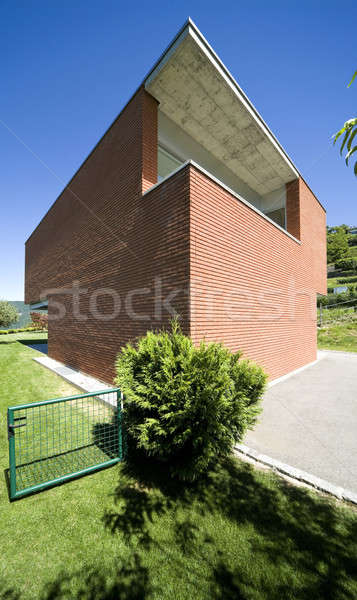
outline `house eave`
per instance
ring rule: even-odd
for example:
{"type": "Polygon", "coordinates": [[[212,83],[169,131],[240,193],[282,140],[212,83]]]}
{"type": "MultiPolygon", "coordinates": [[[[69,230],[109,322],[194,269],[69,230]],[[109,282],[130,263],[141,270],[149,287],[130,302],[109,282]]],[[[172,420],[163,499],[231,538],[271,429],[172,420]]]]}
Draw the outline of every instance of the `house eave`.
{"type": "MultiPolygon", "coordinates": [[[[237,110],[243,111],[246,118],[251,120],[261,132],[265,140],[269,145],[273,160],[276,166],[282,170],[282,178],[285,183],[299,177],[299,172],[291,159],[271,131],[257,110],[240,87],[230,72],[217,55],[206,39],[190,18],[189,18],[149,72],[144,81],[145,88],[161,103],[160,93],[158,91],[158,77],[164,78],[163,69],[173,63],[175,55],[177,55],[178,51],[188,39],[199,49],[207,62],[212,66],[221,85],[233,92],[236,102],[237,110]]],[[[190,97],[194,97],[193,90],[190,97]]]]}

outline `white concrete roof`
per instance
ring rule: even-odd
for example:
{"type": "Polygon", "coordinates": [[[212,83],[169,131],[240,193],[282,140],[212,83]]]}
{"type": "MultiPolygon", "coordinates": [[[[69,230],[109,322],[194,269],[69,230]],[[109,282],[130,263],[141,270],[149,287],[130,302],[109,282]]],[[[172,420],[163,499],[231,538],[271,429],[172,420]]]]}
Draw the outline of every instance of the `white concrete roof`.
{"type": "Polygon", "coordinates": [[[160,102],[160,110],[231,170],[256,192],[262,195],[270,192],[299,176],[297,169],[271,132],[259,114],[193,22],[189,19],[157,62],[144,81],[145,88],[160,102]]]}

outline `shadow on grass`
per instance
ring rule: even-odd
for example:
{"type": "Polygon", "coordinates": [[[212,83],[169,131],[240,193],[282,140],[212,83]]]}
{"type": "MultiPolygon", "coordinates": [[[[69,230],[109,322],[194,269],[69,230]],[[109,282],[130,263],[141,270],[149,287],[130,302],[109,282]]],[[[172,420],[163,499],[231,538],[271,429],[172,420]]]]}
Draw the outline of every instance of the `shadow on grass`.
{"type": "MultiPolygon", "coordinates": [[[[125,560],[117,559],[117,569],[110,570],[90,568],[84,568],[69,574],[64,572],[53,582],[48,585],[38,596],[38,600],[70,600],[74,599],[93,600],[143,600],[152,594],[153,588],[150,582],[147,568],[143,566],[139,554],[134,553],[125,560]]],[[[0,600],[20,600],[23,596],[10,587],[3,585],[0,589],[0,600]]],[[[111,561],[113,557],[109,557],[111,561]]]]}
{"type": "MultiPolygon", "coordinates": [[[[104,514],[104,526],[126,542],[125,557],[116,558],[115,569],[107,566],[115,563],[113,556],[104,557],[103,568],[88,567],[64,572],[37,595],[39,600],[69,600],[76,597],[85,600],[143,600],[149,598],[200,598],[216,600],[344,600],[357,598],[357,517],[354,511],[339,510],[333,502],[255,470],[250,465],[231,458],[219,464],[204,477],[194,483],[184,484],[169,478],[164,464],[149,463],[139,456],[121,465],[117,486],[114,493],[114,509],[104,514]],[[223,540],[219,530],[224,519],[227,538],[223,540]],[[185,590],[184,595],[179,596],[178,588],[185,590]],[[161,579],[156,574],[164,569],[161,579]],[[243,553],[235,553],[236,548],[242,549],[243,553]]],[[[0,600],[20,600],[21,595],[5,585],[0,590],[0,600]]]]}
{"type": "Polygon", "coordinates": [[[10,492],[10,481],[9,468],[5,468],[3,472],[4,474],[5,484],[7,491],[8,496],[8,500],[11,501],[10,492]]]}
{"type": "Polygon", "coordinates": [[[327,279],[342,277],[352,277],[355,275],[357,275],[357,271],[354,269],[350,269],[352,270],[337,270],[328,272],[327,277],[327,279]]]}
{"type": "Polygon", "coordinates": [[[82,598],[86,600],[144,600],[152,591],[152,587],[149,580],[149,576],[147,568],[143,566],[140,557],[134,553],[125,562],[118,559],[119,568],[115,571],[105,571],[97,569],[83,569],[72,575],[64,575],[54,582],[48,588],[40,598],[40,600],[60,600],[76,598],[82,598]]]}
{"type": "Polygon", "coordinates": [[[118,435],[118,424],[117,419],[114,415],[112,422],[103,422],[95,423],[92,430],[93,443],[110,459],[118,457],[119,448],[118,435]]]}
{"type": "Polygon", "coordinates": [[[208,566],[210,574],[210,598],[228,598],[301,598],[333,600],[357,597],[357,516],[353,511],[340,511],[332,501],[289,484],[284,479],[269,477],[256,471],[249,464],[233,459],[228,459],[209,472],[208,476],[193,483],[185,484],[170,479],[164,464],[148,463],[140,456],[122,466],[118,485],[114,493],[117,509],[105,514],[104,523],[113,533],[120,532],[128,545],[140,545],[146,550],[159,545],[166,554],[170,549],[158,541],[152,525],[158,517],[168,513],[173,521],[174,543],[180,550],[184,562],[176,561],[177,574],[182,577],[189,567],[198,584],[203,574],[196,570],[185,557],[190,554],[208,566]],[[204,533],[205,517],[223,518],[236,525],[253,526],[249,544],[254,563],[250,569],[238,565],[231,567],[230,552],[219,550],[215,539],[204,533]],[[288,576],[279,580],[259,571],[258,563],[268,570],[272,565],[288,576]],[[350,595],[352,587],[356,595],[350,595]]]}
{"type": "Polygon", "coordinates": [[[25,345],[36,344],[47,344],[48,342],[47,338],[35,337],[30,335],[26,338],[16,337],[17,334],[13,333],[15,334],[8,334],[8,336],[15,336],[10,339],[7,338],[7,335],[0,335],[0,344],[11,344],[17,342],[21,343],[25,345]]]}

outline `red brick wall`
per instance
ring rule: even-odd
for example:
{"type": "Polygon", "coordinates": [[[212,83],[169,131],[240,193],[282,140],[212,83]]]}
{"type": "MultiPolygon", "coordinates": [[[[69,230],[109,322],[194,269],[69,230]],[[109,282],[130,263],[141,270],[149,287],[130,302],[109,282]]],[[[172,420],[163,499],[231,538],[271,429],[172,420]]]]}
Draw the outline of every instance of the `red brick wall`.
{"type": "Polygon", "coordinates": [[[63,293],[49,294],[49,356],[108,382],[112,381],[116,354],[122,345],[145,332],[149,328],[157,328],[168,322],[171,317],[164,305],[161,316],[157,310],[155,316],[154,291],[155,285],[164,298],[179,287],[179,291],[173,298],[171,304],[182,316],[184,332],[189,332],[187,283],[189,275],[189,202],[188,169],[142,197],[142,192],[151,187],[157,178],[157,102],[141,88],[105,135],[41,222],[26,244],[26,302],[36,302],[40,297],[42,292],[49,288],[69,288],[75,281],[87,291],[79,296],[80,318],[74,316],[72,295],[63,293]],[[112,290],[119,295],[122,306],[116,320],[97,320],[90,309],[90,301],[97,294],[96,308],[104,315],[113,312],[112,290]],[[128,318],[125,302],[131,299],[136,318],[128,318]],[[66,314],[60,319],[53,318],[58,312],[57,302],[65,306],[66,314]],[[104,288],[112,291],[98,295],[98,290],[104,288]]]}
{"type": "Polygon", "coordinates": [[[287,221],[289,231],[302,241],[293,239],[190,164],[150,191],[157,178],[157,103],[142,87],[125,108],[46,215],[26,244],[26,303],[36,302],[48,288],[57,288],[49,294],[49,356],[108,382],[113,378],[115,357],[123,344],[145,333],[147,329],[166,326],[171,318],[168,304],[181,315],[183,329],[197,343],[203,338],[222,341],[234,350],[240,349],[265,367],[272,379],[316,359],[316,292],[326,293],[325,263],[325,213],[302,179],[287,186],[287,221]],[[113,309],[113,294],[122,301],[120,311],[115,319],[98,319],[93,309],[93,298],[99,314],[109,316],[113,309]],[[78,299],[79,315],[74,314],[73,296],[62,289],[72,287],[74,281],[83,290],[78,299]],[[65,314],[57,319],[58,303],[65,308],[65,314]]]}
{"type": "Polygon", "coordinates": [[[325,213],[302,179],[298,183],[299,198],[294,197],[300,204],[301,244],[287,235],[205,175],[191,166],[190,190],[191,210],[191,334],[196,343],[203,338],[220,341],[234,350],[241,349],[249,357],[264,366],[271,378],[275,378],[314,360],[316,356],[316,292],[325,293],[326,280],[325,265],[325,213]]]}
{"type": "Polygon", "coordinates": [[[326,213],[304,180],[299,177],[299,190],[301,217],[301,237],[303,253],[303,259],[302,270],[309,268],[311,272],[312,284],[317,293],[326,295],[327,291],[326,262],[326,213]]]}

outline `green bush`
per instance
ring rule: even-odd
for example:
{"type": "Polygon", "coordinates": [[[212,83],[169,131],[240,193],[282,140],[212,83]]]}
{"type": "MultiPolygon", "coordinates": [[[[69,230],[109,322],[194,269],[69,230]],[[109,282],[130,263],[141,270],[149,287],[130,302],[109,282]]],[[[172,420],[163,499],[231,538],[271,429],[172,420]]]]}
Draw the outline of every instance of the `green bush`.
{"type": "Polygon", "coordinates": [[[129,449],[143,451],[145,455],[164,462],[169,472],[181,479],[193,480],[206,470],[214,461],[231,452],[234,442],[241,440],[246,430],[253,426],[260,411],[259,404],[266,384],[266,376],[261,368],[249,361],[240,359],[240,353],[233,353],[219,343],[202,343],[196,348],[190,339],[182,334],[178,324],[174,321],[171,332],[149,332],[134,346],[128,344],[118,356],[116,364],[116,382],[125,396],[124,408],[125,424],[129,449]]]}
{"type": "Polygon", "coordinates": [[[343,259],[349,256],[350,249],[348,243],[349,237],[346,231],[343,227],[338,227],[327,230],[327,262],[329,263],[337,261],[339,259],[343,259]]]}
{"type": "Polygon", "coordinates": [[[0,327],[6,326],[5,327],[9,325],[18,321],[19,317],[18,311],[16,309],[10,302],[4,300],[0,300],[0,327]]]}
{"type": "Polygon", "coordinates": [[[349,302],[356,301],[357,303],[357,294],[352,290],[348,290],[350,291],[338,294],[330,294],[330,293],[326,296],[318,296],[317,301],[317,305],[328,306],[345,302],[349,302]]]}
{"type": "Polygon", "coordinates": [[[356,261],[354,259],[350,258],[345,258],[347,259],[341,259],[336,261],[335,264],[335,269],[342,270],[349,270],[354,269],[356,265],[356,261]]]}
{"type": "Polygon", "coordinates": [[[352,277],[354,276],[350,277],[342,278],[338,279],[338,285],[348,283],[356,283],[357,281],[357,277],[352,277]]]}

